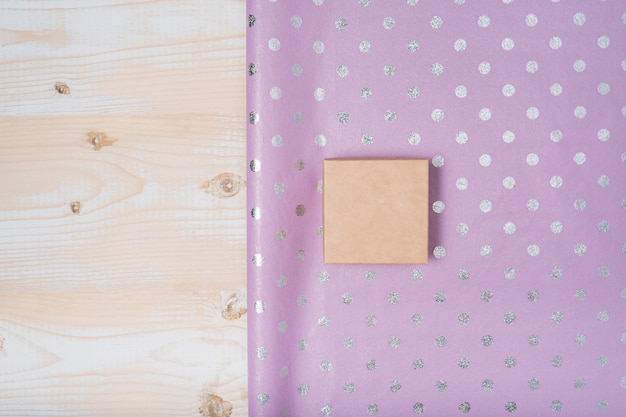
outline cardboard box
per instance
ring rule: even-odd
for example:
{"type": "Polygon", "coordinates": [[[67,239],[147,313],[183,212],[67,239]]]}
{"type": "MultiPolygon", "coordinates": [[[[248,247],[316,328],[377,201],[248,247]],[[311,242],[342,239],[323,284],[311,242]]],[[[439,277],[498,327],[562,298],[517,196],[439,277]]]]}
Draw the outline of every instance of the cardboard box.
{"type": "Polygon", "coordinates": [[[324,161],[323,186],[323,228],[324,262],[332,264],[418,264],[428,263],[428,177],[429,161],[424,159],[328,159],[324,161]]]}

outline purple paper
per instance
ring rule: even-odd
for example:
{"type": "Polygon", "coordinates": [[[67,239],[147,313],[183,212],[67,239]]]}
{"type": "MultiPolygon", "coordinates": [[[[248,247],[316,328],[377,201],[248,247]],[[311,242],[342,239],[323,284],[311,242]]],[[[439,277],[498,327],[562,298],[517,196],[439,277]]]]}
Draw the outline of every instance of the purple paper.
{"type": "Polygon", "coordinates": [[[622,416],[626,408],[626,2],[611,0],[478,1],[474,0],[248,0],[248,173],[249,411],[251,416],[304,416],[509,415],[622,416]],[[337,157],[410,157],[431,159],[429,264],[425,265],[324,265],[322,257],[322,160],[337,157]]]}

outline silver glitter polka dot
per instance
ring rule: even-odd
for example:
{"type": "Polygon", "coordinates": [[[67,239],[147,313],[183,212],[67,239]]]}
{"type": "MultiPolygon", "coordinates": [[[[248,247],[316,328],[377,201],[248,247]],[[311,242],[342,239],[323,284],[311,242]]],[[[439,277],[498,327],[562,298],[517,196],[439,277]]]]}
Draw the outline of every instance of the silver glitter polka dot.
{"type": "Polygon", "coordinates": [[[301,351],[306,350],[308,346],[308,342],[304,339],[302,339],[298,341],[296,345],[297,349],[301,351]]]}
{"type": "Polygon", "coordinates": [[[514,178],[510,176],[508,176],[503,179],[502,183],[505,189],[506,189],[510,190],[514,188],[516,183],[514,178]]]}
{"type": "Polygon", "coordinates": [[[347,20],[344,18],[339,18],[335,21],[335,25],[336,29],[340,30],[344,30],[347,28],[348,24],[347,20]]]}
{"type": "Polygon", "coordinates": [[[411,320],[414,325],[418,326],[422,325],[423,321],[423,316],[417,313],[411,317],[411,320]]]}
{"type": "Polygon", "coordinates": [[[412,280],[417,281],[418,281],[422,280],[423,276],[423,272],[422,271],[418,269],[415,269],[411,271],[411,276],[412,280]]]}
{"type": "Polygon", "coordinates": [[[486,290],[481,293],[481,300],[484,302],[490,302],[493,298],[494,295],[492,291],[488,290],[486,290]]]}
{"type": "Polygon", "coordinates": [[[460,190],[466,190],[468,186],[468,182],[467,178],[463,177],[459,177],[456,181],[456,188],[460,190]]]}
{"type": "Polygon", "coordinates": [[[525,67],[527,72],[533,74],[537,72],[539,68],[539,66],[537,62],[533,60],[527,62],[526,67],[525,67]]]}
{"type": "Polygon", "coordinates": [[[315,100],[318,101],[323,101],[326,97],[326,93],[324,89],[322,88],[316,88],[314,91],[313,95],[315,100]]]}
{"type": "Polygon", "coordinates": [[[509,51],[513,49],[515,44],[514,45],[514,40],[511,38],[504,38],[501,44],[503,50],[504,49],[505,51],[509,51]]]}
{"type": "Polygon", "coordinates": [[[307,297],[303,295],[299,295],[296,299],[296,304],[301,307],[305,305],[307,302],[307,297]]]}
{"type": "Polygon", "coordinates": [[[446,340],[445,336],[439,336],[435,338],[435,345],[440,348],[445,347],[447,343],[447,338],[446,340]]]}
{"type": "Polygon", "coordinates": [[[421,139],[420,135],[418,133],[414,132],[413,132],[409,134],[408,139],[409,144],[414,145],[416,145],[420,143],[421,139]]]}
{"type": "Polygon", "coordinates": [[[516,366],[517,362],[516,358],[512,357],[509,357],[505,358],[505,362],[504,360],[505,367],[509,368],[513,368],[516,366]]]}
{"type": "Polygon", "coordinates": [[[551,277],[555,279],[560,279],[563,275],[563,270],[562,268],[558,266],[554,266],[551,272],[551,277]]]}
{"type": "Polygon", "coordinates": [[[259,360],[263,360],[267,358],[269,354],[269,352],[267,348],[263,347],[259,347],[256,351],[256,356],[259,360]]]}
{"type": "Polygon", "coordinates": [[[502,90],[502,94],[507,97],[511,97],[515,94],[515,90],[516,91],[514,86],[510,84],[507,84],[503,86],[502,90]]]}
{"type": "Polygon", "coordinates": [[[487,347],[492,345],[493,343],[493,337],[490,335],[485,335],[481,337],[481,342],[483,346],[487,347]]]}
{"type": "Polygon", "coordinates": [[[488,200],[482,200],[479,205],[481,212],[486,213],[490,212],[492,210],[493,206],[492,202],[488,200]]]}
{"type": "Polygon", "coordinates": [[[277,183],[275,184],[274,185],[274,191],[276,195],[279,195],[284,193],[285,189],[285,185],[281,183],[277,183]]]}
{"type": "Polygon", "coordinates": [[[552,188],[559,188],[563,185],[563,181],[562,177],[558,176],[552,176],[550,180],[550,184],[552,188]]]}
{"type": "Polygon", "coordinates": [[[540,295],[538,291],[536,290],[530,290],[527,295],[528,300],[532,302],[535,302],[539,300],[540,295]]]}
{"type": "Polygon", "coordinates": [[[321,362],[319,366],[321,371],[326,372],[327,372],[331,371],[333,366],[332,363],[327,360],[325,360],[321,362]]]}
{"type": "Polygon", "coordinates": [[[607,141],[610,137],[610,131],[607,129],[600,129],[597,134],[598,139],[603,142],[607,141]]]}
{"type": "Polygon", "coordinates": [[[293,28],[300,28],[302,24],[302,18],[299,16],[296,15],[291,17],[290,22],[293,28]]]}
{"type": "Polygon", "coordinates": [[[584,298],[585,300],[587,294],[585,290],[583,289],[577,289],[574,294],[575,299],[578,301],[584,301],[584,298]]]}
{"type": "Polygon", "coordinates": [[[383,71],[386,76],[392,76],[394,75],[396,71],[396,67],[393,65],[389,64],[384,66],[383,71]]]}
{"type": "Polygon", "coordinates": [[[530,14],[528,14],[525,19],[525,22],[527,26],[532,27],[536,26],[538,22],[538,16],[532,13],[530,14]]]}
{"type": "Polygon", "coordinates": [[[376,279],[376,275],[375,271],[369,270],[364,274],[365,281],[372,282],[376,279]]]}
{"type": "Polygon", "coordinates": [[[260,405],[265,405],[270,401],[270,397],[269,394],[264,393],[257,395],[257,401],[258,401],[260,405]]]}
{"type": "Polygon", "coordinates": [[[377,319],[375,315],[371,314],[365,317],[365,323],[368,327],[372,327],[376,325],[377,321],[377,319]]]}
{"type": "Polygon", "coordinates": [[[552,233],[557,234],[561,233],[563,229],[563,227],[562,223],[558,221],[555,221],[550,224],[550,231],[551,229],[552,233]]]}
{"type": "Polygon", "coordinates": [[[467,143],[468,139],[468,134],[465,132],[461,131],[456,134],[456,142],[459,144],[463,144],[467,143]]]}
{"type": "Polygon", "coordinates": [[[319,326],[324,328],[328,328],[329,327],[331,323],[331,319],[328,316],[324,315],[326,316],[322,316],[318,321],[319,326]]]}
{"type": "Polygon", "coordinates": [[[434,212],[438,214],[442,213],[445,209],[445,204],[441,201],[435,201],[432,206],[433,213],[434,212]]]}
{"type": "Polygon", "coordinates": [[[551,95],[555,96],[559,96],[562,94],[563,90],[562,86],[559,83],[555,83],[550,86],[550,91],[551,95]]]}
{"type": "Polygon", "coordinates": [[[528,337],[528,341],[529,345],[533,346],[537,346],[539,344],[540,340],[539,336],[534,334],[528,337]]]}
{"type": "Polygon", "coordinates": [[[577,106],[574,110],[574,116],[579,119],[582,119],[587,116],[586,115],[587,111],[585,107],[583,106],[577,106]]]}
{"type": "Polygon", "coordinates": [[[281,378],[285,378],[288,374],[288,367],[285,365],[283,365],[279,370],[279,375],[281,378]]]}
{"type": "Polygon", "coordinates": [[[608,312],[606,311],[602,311],[597,314],[597,319],[602,323],[608,322],[610,317],[608,312]]]}
{"type": "Polygon", "coordinates": [[[395,380],[391,382],[389,386],[390,390],[392,393],[396,393],[400,391],[402,387],[399,381],[395,380]]]}
{"type": "Polygon", "coordinates": [[[504,320],[506,324],[511,324],[515,323],[516,319],[516,315],[512,312],[507,312],[504,316],[504,320]]]}
{"type": "Polygon", "coordinates": [[[349,305],[353,303],[353,296],[349,293],[344,293],[342,296],[342,302],[347,305],[349,305]]]}
{"type": "Polygon", "coordinates": [[[597,39],[597,44],[600,48],[605,49],[609,47],[610,43],[610,38],[604,34],[597,39]]]}
{"type": "Polygon", "coordinates": [[[255,266],[259,267],[263,265],[264,261],[264,257],[260,254],[254,254],[252,258],[252,262],[255,266]]]}
{"type": "MultiPolygon", "coordinates": [[[[622,162],[626,163],[626,151],[622,153],[621,158],[622,162]]],[[[624,207],[624,204],[623,205],[624,207]]]]}
{"type": "Polygon", "coordinates": [[[606,410],[608,407],[608,401],[605,399],[600,399],[597,403],[597,408],[601,410],[606,410]]]}
{"type": "Polygon", "coordinates": [[[562,357],[557,355],[558,356],[554,356],[551,360],[551,363],[553,367],[557,367],[557,368],[562,366],[563,361],[562,357]]]}
{"type": "Polygon", "coordinates": [[[539,162],[539,158],[537,154],[533,153],[529,153],[526,158],[526,163],[530,166],[536,166],[539,162]]]}
{"type": "Polygon", "coordinates": [[[492,159],[490,155],[488,154],[484,154],[479,157],[479,164],[484,167],[487,167],[491,165],[492,161],[492,159]]]}
{"type": "Polygon", "coordinates": [[[370,371],[375,371],[378,366],[376,360],[371,359],[373,360],[368,360],[366,363],[366,369],[370,371]]]}
{"type": "Polygon", "coordinates": [[[586,207],[586,201],[583,199],[581,198],[577,198],[574,203],[574,207],[576,210],[581,211],[585,209],[586,207]]]}
{"type": "Polygon", "coordinates": [[[275,86],[270,89],[270,97],[275,100],[279,100],[282,96],[282,91],[279,87],[275,86]]]}
{"type": "Polygon", "coordinates": [[[424,361],[420,358],[416,359],[412,362],[412,365],[415,370],[422,369],[424,368],[424,361]]]}
{"type": "Polygon", "coordinates": [[[254,63],[250,63],[248,67],[248,75],[251,76],[252,76],[256,74],[258,70],[258,66],[254,63]]]}
{"type": "Polygon", "coordinates": [[[459,404],[458,408],[461,413],[469,413],[471,409],[469,402],[464,402],[460,404],[459,404]]]}
{"type": "Polygon", "coordinates": [[[325,46],[323,42],[321,41],[315,41],[313,45],[313,49],[315,53],[320,54],[324,52],[325,48],[325,46]]]}
{"type": "Polygon", "coordinates": [[[516,229],[516,225],[514,223],[510,222],[506,222],[503,227],[505,234],[511,235],[515,233],[516,229]]]}
{"type": "Polygon", "coordinates": [[[463,369],[466,369],[470,367],[470,361],[467,357],[463,357],[458,360],[458,366],[463,369]]]}
{"type": "Polygon", "coordinates": [[[526,114],[528,119],[533,120],[537,119],[539,116],[539,109],[536,107],[530,107],[529,109],[528,107],[526,114]]]}
{"type": "Polygon", "coordinates": [[[462,325],[466,325],[469,323],[470,319],[470,315],[467,313],[461,313],[457,318],[458,322],[462,325]]]}
{"type": "Polygon", "coordinates": [[[306,384],[299,384],[297,390],[299,394],[304,395],[308,394],[309,392],[309,386],[306,384]]]}
{"type": "Polygon", "coordinates": [[[273,51],[277,51],[279,50],[281,45],[279,40],[276,38],[271,38],[268,42],[269,49],[273,51]]]}
{"type": "Polygon", "coordinates": [[[492,255],[493,251],[491,246],[489,245],[485,245],[480,248],[480,252],[481,256],[485,257],[489,257],[492,255]]]}
{"type": "Polygon", "coordinates": [[[584,60],[580,59],[577,59],[573,64],[573,69],[577,72],[584,72],[586,68],[586,64],[584,60]]]}
{"type": "Polygon", "coordinates": [[[389,30],[393,29],[395,25],[395,20],[391,17],[387,17],[383,19],[383,25],[384,29],[389,30]]]}
{"type": "Polygon", "coordinates": [[[490,379],[485,379],[482,383],[481,385],[483,389],[484,390],[488,392],[488,391],[492,391],[494,388],[494,381],[490,379]]]}
{"type": "Polygon", "coordinates": [[[444,118],[444,111],[440,109],[434,109],[431,114],[431,117],[434,121],[439,122],[443,120],[444,118]]]}
{"type": "Polygon", "coordinates": [[[251,217],[256,220],[259,220],[262,216],[262,211],[260,207],[254,207],[251,211],[251,217]]]}
{"type": "Polygon", "coordinates": [[[259,121],[260,117],[258,113],[253,111],[249,113],[249,123],[252,124],[257,124],[259,121]]]}
{"type": "Polygon", "coordinates": [[[432,159],[432,165],[437,168],[440,168],[444,165],[445,161],[444,157],[440,155],[435,155],[432,159]]]}
{"type": "Polygon", "coordinates": [[[587,250],[587,248],[585,244],[581,243],[577,243],[574,247],[574,253],[579,256],[581,256],[585,254],[587,250]]]}
{"type": "Polygon", "coordinates": [[[417,99],[420,95],[421,94],[419,89],[416,87],[414,86],[409,88],[407,93],[409,98],[413,99],[417,99]]]}
{"type": "Polygon", "coordinates": [[[579,26],[580,26],[584,25],[586,21],[586,17],[584,13],[580,12],[578,12],[573,16],[573,20],[576,25],[579,26]]]}
{"type": "Polygon", "coordinates": [[[454,47],[455,51],[460,52],[461,52],[465,51],[467,47],[467,43],[466,40],[462,39],[457,39],[454,43],[454,47]]]}
{"type": "Polygon", "coordinates": [[[444,392],[447,389],[448,385],[446,381],[444,380],[438,380],[435,384],[436,390],[440,392],[444,392]]]}
{"type": "Polygon", "coordinates": [[[600,266],[598,269],[598,273],[599,277],[604,278],[610,277],[609,276],[610,274],[610,270],[608,266],[600,266]]]}
{"type": "Polygon", "coordinates": [[[299,261],[304,261],[306,258],[306,252],[303,250],[298,250],[296,254],[296,259],[299,261]]]}
{"type": "Polygon", "coordinates": [[[344,124],[348,122],[350,117],[349,113],[345,112],[339,112],[337,115],[337,119],[340,123],[344,124]]]}
{"type": "Polygon", "coordinates": [[[440,303],[442,303],[446,301],[447,297],[445,293],[441,291],[439,291],[435,293],[434,298],[435,302],[440,303]]]}
{"type": "Polygon", "coordinates": [[[610,177],[607,175],[602,175],[598,177],[597,184],[604,188],[608,186],[610,182],[610,177]]]}
{"type": "Polygon", "coordinates": [[[369,88],[363,88],[360,95],[362,99],[369,100],[372,96],[373,94],[371,89],[369,88]]]}
{"type": "Polygon", "coordinates": [[[322,415],[326,416],[330,416],[332,413],[333,408],[332,407],[331,405],[325,405],[320,410],[322,415]]]}
{"type": "Polygon", "coordinates": [[[609,94],[610,90],[610,85],[607,83],[603,82],[598,85],[597,90],[600,95],[605,95],[609,94]]]}
{"type": "Polygon", "coordinates": [[[344,392],[350,394],[355,392],[356,391],[356,387],[354,383],[350,382],[346,382],[343,387],[344,392]]]}
{"type": "Polygon", "coordinates": [[[391,292],[390,294],[389,292],[387,299],[390,304],[397,304],[400,300],[400,296],[398,292],[391,292]]]}
{"type": "Polygon", "coordinates": [[[418,402],[413,405],[413,412],[416,414],[420,415],[424,413],[425,407],[423,403],[418,402]]]}
{"type": "Polygon", "coordinates": [[[368,146],[372,145],[374,140],[373,136],[372,136],[368,134],[364,134],[361,138],[361,141],[363,145],[368,146]]]}
{"type": "Polygon", "coordinates": [[[413,53],[419,50],[419,45],[417,41],[415,40],[410,40],[407,44],[407,50],[412,53],[413,53]]]}
{"type": "Polygon", "coordinates": [[[446,253],[446,251],[444,247],[442,246],[436,246],[433,251],[433,254],[436,259],[441,259],[445,257],[446,253]]]}
{"type": "Polygon", "coordinates": [[[586,337],[583,333],[579,333],[575,336],[574,341],[575,343],[579,345],[583,345],[586,341],[586,337]]]}
{"type": "Polygon", "coordinates": [[[352,349],[354,346],[354,340],[351,338],[347,338],[343,340],[343,347],[346,349],[352,349]]]}
{"type": "Polygon", "coordinates": [[[610,225],[608,221],[607,220],[603,220],[599,222],[597,227],[600,232],[605,233],[609,231],[610,229],[610,225]]]}
{"type": "Polygon", "coordinates": [[[563,319],[563,316],[561,312],[557,311],[555,312],[553,312],[550,317],[551,321],[556,324],[560,323],[563,319]]]}
{"type": "Polygon", "coordinates": [[[336,72],[339,77],[342,78],[346,77],[348,74],[349,73],[348,68],[346,65],[340,65],[336,68],[336,72]]]}
{"type": "Polygon", "coordinates": [[[559,37],[552,37],[549,42],[550,48],[553,50],[557,50],[561,48],[563,43],[561,38],[559,37]]]}
{"type": "Polygon", "coordinates": [[[574,155],[573,159],[574,161],[577,165],[581,165],[585,163],[586,161],[586,154],[583,152],[578,152],[574,155]]]}
{"type": "Polygon", "coordinates": [[[466,280],[470,277],[470,273],[468,269],[466,268],[460,268],[457,273],[458,278],[462,280],[466,280]]]}
{"type": "Polygon", "coordinates": [[[623,290],[622,288],[621,295],[622,299],[626,300],[626,288],[624,288],[623,290]]]}
{"type": "Polygon", "coordinates": [[[464,98],[466,97],[468,92],[467,87],[463,85],[460,85],[455,88],[455,93],[456,97],[460,98],[464,98]]]}
{"type": "Polygon", "coordinates": [[[443,65],[439,63],[433,63],[431,67],[431,73],[435,75],[436,76],[438,76],[442,74],[444,69],[443,65]]]}
{"type": "MultiPolygon", "coordinates": [[[[313,0],[313,3],[317,6],[321,6],[324,2],[324,0],[313,0]]],[[[271,0],[274,1],[278,1],[276,0],[271,0]]]]}
{"type": "Polygon", "coordinates": [[[431,27],[435,29],[440,29],[443,25],[443,19],[439,16],[433,16],[430,22],[431,27]]]}
{"type": "Polygon", "coordinates": [[[626,376],[623,376],[620,381],[620,385],[622,388],[626,388],[626,376]]]}
{"type": "Polygon", "coordinates": [[[359,45],[359,48],[360,52],[366,54],[370,52],[371,50],[371,43],[367,41],[361,41],[359,45]]]}
{"type": "Polygon", "coordinates": [[[374,403],[367,405],[367,411],[368,415],[374,415],[378,414],[379,408],[378,410],[378,405],[374,403]]]}
{"type": "Polygon", "coordinates": [[[370,5],[371,1],[372,0],[359,0],[359,4],[364,7],[366,7],[370,5]]]}
{"type": "Polygon", "coordinates": [[[462,236],[463,236],[467,235],[469,231],[469,227],[467,224],[463,223],[459,223],[456,228],[457,233],[462,236]]]}
{"type": "Polygon", "coordinates": [[[528,382],[528,387],[532,390],[537,390],[539,387],[539,380],[535,378],[531,378],[528,382]]]}
{"type": "Polygon", "coordinates": [[[295,212],[298,217],[300,217],[304,216],[306,212],[306,207],[302,204],[300,204],[296,206],[295,212]]]}
{"type": "Polygon", "coordinates": [[[491,67],[490,63],[484,61],[480,63],[478,67],[478,70],[481,74],[486,75],[490,73],[491,67]]]}
{"type": "Polygon", "coordinates": [[[586,385],[586,381],[583,377],[579,377],[575,379],[574,384],[575,388],[580,389],[584,388],[586,385]]]}
{"type": "Polygon", "coordinates": [[[538,210],[539,206],[539,202],[535,199],[530,199],[529,201],[528,199],[526,206],[529,211],[533,212],[538,210]]]}
{"type": "Polygon", "coordinates": [[[516,272],[515,268],[511,267],[509,267],[504,270],[504,277],[509,280],[511,280],[515,278],[516,276],[516,272]]]}
{"type": "Polygon", "coordinates": [[[483,121],[487,121],[491,119],[492,114],[490,109],[488,108],[482,108],[479,112],[479,118],[483,121]]]}
{"type": "Polygon", "coordinates": [[[624,344],[626,344],[626,332],[622,333],[621,338],[620,336],[620,341],[624,344]]]}
{"type": "Polygon", "coordinates": [[[396,121],[397,117],[397,115],[395,111],[391,110],[387,110],[384,115],[384,119],[388,122],[392,122],[396,121]]]}

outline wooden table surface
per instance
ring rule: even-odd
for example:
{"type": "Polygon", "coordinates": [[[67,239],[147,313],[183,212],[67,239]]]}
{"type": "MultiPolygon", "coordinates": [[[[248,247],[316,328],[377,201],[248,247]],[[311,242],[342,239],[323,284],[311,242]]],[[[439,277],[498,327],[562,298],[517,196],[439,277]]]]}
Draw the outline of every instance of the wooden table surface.
{"type": "Polygon", "coordinates": [[[0,416],[247,416],[245,210],[245,0],[2,0],[0,7],[0,416]]]}

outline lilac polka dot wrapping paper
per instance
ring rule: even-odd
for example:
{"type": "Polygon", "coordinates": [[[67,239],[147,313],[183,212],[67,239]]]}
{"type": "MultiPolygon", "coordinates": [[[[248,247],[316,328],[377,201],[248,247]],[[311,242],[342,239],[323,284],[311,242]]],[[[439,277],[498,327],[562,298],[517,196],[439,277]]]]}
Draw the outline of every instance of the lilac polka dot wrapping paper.
{"type": "Polygon", "coordinates": [[[248,188],[249,408],[250,416],[401,416],[505,415],[626,416],[626,1],[613,0],[248,0],[247,55],[248,188]],[[322,163],[325,158],[359,158],[363,157],[429,158],[430,162],[429,262],[425,265],[325,265],[322,256],[322,163]]]}

